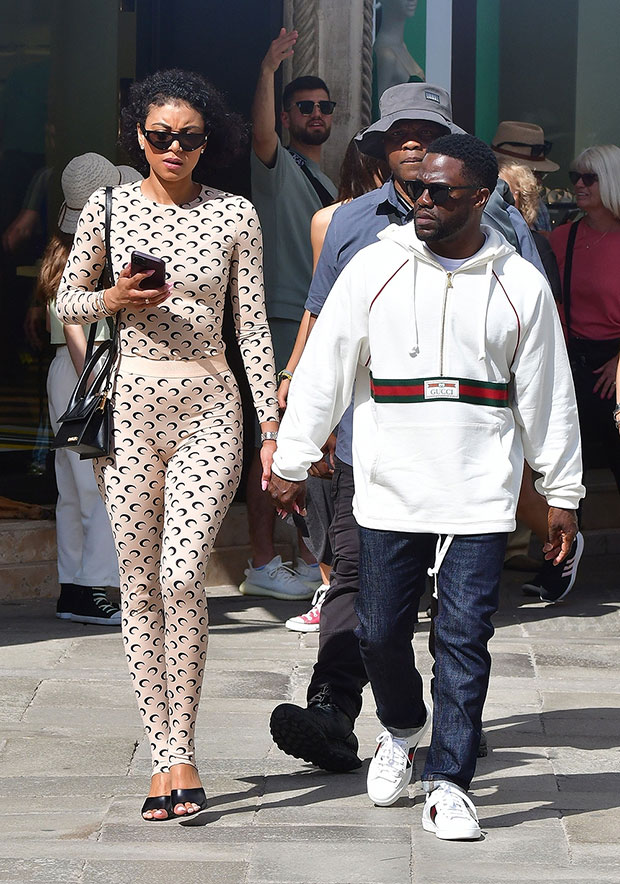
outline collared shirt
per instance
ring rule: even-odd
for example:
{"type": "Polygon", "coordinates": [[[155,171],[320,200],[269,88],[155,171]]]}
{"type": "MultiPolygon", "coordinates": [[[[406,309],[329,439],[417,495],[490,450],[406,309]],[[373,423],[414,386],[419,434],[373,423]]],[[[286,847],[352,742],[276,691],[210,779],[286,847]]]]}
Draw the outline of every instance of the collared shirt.
{"type": "MultiPolygon", "coordinates": [[[[318,315],[333,285],[343,269],[357,252],[376,241],[378,233],[393,223],[405,224],[413,218],[412,210],[407,211],[404,202],[396,190],[391,177],[382,187],[361,196],[337,209],[330,222],[305,305],[310,313],[318,315]]],[[[526,223],[516,209],[514,218],[506,209],[515,208],[506,204],[498,190],[492,194],[482,221],[497,230],[545,275],[542,265],[526,223]]],[[[352,466],[352,437],[353,403],[351,403],[338,425],[337,458],[352,466]]]]}
{"type": "MultiPolygon", "coordinates": [[[[393,180],[389,179],[378,189],[363,195],[340,207],[332,216],[305,305],[306,309],[313,314],[319,313],[334,283],[346,265],[356,253],[366,246],[376,242],[378,233],[392,223],[406,223],[412,216],[411,210],[407,212],[405,205],[396,191],[393,180]]],[[[352,466],[352,434],[353,404],[352,402],[339,423],[336,457],[352,466]]]]}

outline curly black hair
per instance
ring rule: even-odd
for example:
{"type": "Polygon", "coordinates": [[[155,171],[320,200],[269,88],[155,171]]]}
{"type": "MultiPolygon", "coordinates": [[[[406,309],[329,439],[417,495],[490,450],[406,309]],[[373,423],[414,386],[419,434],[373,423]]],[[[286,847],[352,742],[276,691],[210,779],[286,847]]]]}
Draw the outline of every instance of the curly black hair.
{"type": "Polygon", "coordinates": [[[492,194],[497,184],[498,174],[498,164],[494,153],[488,145],[474,136],[466,134],[449,134],[437,138],[429,146],[427,150],[428,154],[434,153],[450,157],[461,161],[463,165],[463,175],[470,185],[487,188],[492,194]]]}
{"type": "Polygon", "coordinates": [[[148,167],[137,140],[136,129],[137,124],[144,124],[151,107],[172,103],[183,102],[199,112],[203,119],[208,139],[196,168],[215,169],[230,165],[240,154],[247,140],[248,128],[241,116],[229,110],[222,94],[217,90],[198,73],[176,69],[154,72],[141,81],[133,83],[130,88],[128,105],[121,111],[120,143],[140,172],[146,172],[148,167]]]}

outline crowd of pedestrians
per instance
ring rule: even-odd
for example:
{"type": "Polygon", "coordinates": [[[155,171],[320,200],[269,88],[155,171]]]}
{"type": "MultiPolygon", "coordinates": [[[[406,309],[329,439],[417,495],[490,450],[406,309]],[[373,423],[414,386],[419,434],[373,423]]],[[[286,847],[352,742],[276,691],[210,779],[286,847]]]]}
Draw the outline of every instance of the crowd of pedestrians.
{"type": "Polygon", "coordinates": [[[319,166],[338,106],[325,82],[312,74],[295,79],[283,90],[281,121],[288,147],[277,135],[274,76],[293,51],[298,34],[282,29],[263,58],[252,109],[251,201],[196,182],[201,163],[212,171],[233,161],[243,147],[244,123],[200,75],[176,70],[159,72],[134,85],[122,118],[122,142],[136,169],[129,173],[92,154],[71,161],[63,176],[67,204],[40,273],[58,352],[50,373],[50,407],[55,423],[83,364],[85,339],[79,327],[119,319],[110,454],[86,464],[69,451],[57,455],[60,583],[59,617],[121,624],[126,656],[152,758],[152,779],[141,817],[153,823],[196,814],[208,804],[194,753],[194,733],[207,652],[208,623],[204,577],[210,554],[241,477],[243,422],[238,384],[226,360],[222,318],[228,302],[256,414],[256,450],[248,473],[247,504],[252,554],[240,593],[311,604],[286,621],[288,629],[319,633],[319,648],[304,707],[281,702],[269,719],[273,739],[283,751],[330,771],[352,771],[362,764],[354,728],[369,681],[382,729],[366,778],[369,798],[377,806],[389,806],[408,788],[418,742],[431,733],[422,781],[427,794],[421,825],[443,840],[478,839],[481,831],[469,787],[485,743],[482,719],[491,666],[488,647],[508,538],[518,519],[541,541],[541,567],[523,589],[553,604],[573,589],[584,542],[579,526],[583,447],[586,466],[593,464],[601,443],[620,490],[619,410],[613,410],[620,343],[620,301],[617,290],[620,225],[620,147],[592,147],[579,154],[570,171],[581,218],[552,232],[541,191],[550,147],[539,126],[502,122],[490,147],[455,124],[448,92],[426,82],[391,85],[381,96],[379,118],[350,141],[337,188],[319,166]],[[413,633],[429,576],[433,672],[428,705],[412,649],[413,633]],[[297,525],[299,553],[294,564],[275,554],[273,531],[277,514],[297,525]],[[135,248],[166,263],[166,280],[155,285],[132,263],[135,248]],[[99,532],[98,554],[111,529],[115,552],[105,555],[106,570],[92,550],[91,533],[99,532]],[[121,610],[106,600],[105,587],[120,584],[121,610]],[[113,183],[111,223],[107,224],[105,188],[113,183]],[[101,276],[107,259],[112,279],[101,276]]]}

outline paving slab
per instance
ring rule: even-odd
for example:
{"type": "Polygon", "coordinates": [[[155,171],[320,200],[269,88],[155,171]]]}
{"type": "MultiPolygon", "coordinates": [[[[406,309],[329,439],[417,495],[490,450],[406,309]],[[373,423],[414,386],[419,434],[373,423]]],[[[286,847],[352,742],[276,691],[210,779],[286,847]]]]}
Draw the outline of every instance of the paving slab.
{"type": "MultiPolygon", "coordinates": [[[[407,793],[390,808],[374,808],[365,793],[366,767],[380,729],[369,687],[364,692],[364,707],[356,728],[364,767],[348,775],[328,774],[280,752],[271,741],[268,724],[272,707],[284,700],[303,702],[319,637],[292,633],[281,626],[294,607],[284,601],[244,599],[233,586],[209,588],[212,626],[204,694],[197,729],[197,755],[210,803],[206,811],[192,820],[145,823],[139,817],[150,771],[149,748],[141,729],[118,630],[90,628],[55,620],[51,601],[2,605],[0,624],[0,884],[144,884],[162,880],[225,884],[514,884],[576,882],[617,883],[620,878],[620,773],[619,556],[586,560],[587,575],[562,605],[549,606],[527,600],[520,592],[521,575],[506,572],[492,646],[494,663],[484,721],[491,752],[479,761],[472,791],[484,834],[476,843],[444,843],[421,829],[423,797],[418,779],[425,755],[425,745],[416,754],[414,779],[407,793]]],[[[428,689],[432,660],[427,650],[429,620],[423,612],[415,640],[416,657],[428,689]]]]}

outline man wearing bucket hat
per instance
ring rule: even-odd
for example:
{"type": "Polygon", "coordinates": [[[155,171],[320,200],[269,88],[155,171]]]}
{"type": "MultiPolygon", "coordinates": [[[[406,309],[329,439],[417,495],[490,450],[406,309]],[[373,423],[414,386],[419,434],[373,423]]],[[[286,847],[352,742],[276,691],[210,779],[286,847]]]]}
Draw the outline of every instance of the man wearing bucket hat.
{"type": "MultiPolygon", "coordinates": [[[[544,190],[542,183],[545,174],[556,171],[560,168],[558,164],[547,158],[553,144],[546,140],[543,129],[538,125],[532,123],[517,121],[501,121],[490,146],[498,157],[507,157],[533,170],[540,189],[544,190]]],[[[545,202],[541,198],[539,212],[534,228],[538,230],[551,230],[551,224],[549,214],[545,202]]]]}
{"type": "MultiPolygon", "coordinates": [[[[345,771],[361,767],[353,725],[361,709],[363,687],[368,682],[355,631],[359,623],[353,607],[359,587],[358,565],[359,551],[358,528],[352,512],[353,493],[352,422],[353,409],[350,405],[339,424],[332,492],[334,496],[334,518],[330,527],[333,558],[330,587],[322,606],[318,656],[307,692],[307,709],[286,702],[274,708],[270,723],[273,739],[283,751],[329,770],[345,771]]],[[[412,219],[412,204],[404,183],[417,178],[419,167],[429,144],[442,134],[462,134],[463,130],[453,122],[450,95],[443,88],[426,83],[396,85],[386,90],[380,100],[380,119],[357,136],[358,147],[363,153],[387,160],[393,176],[380,188],[357,198],[336,211],[329,226],[305,307],[315,320],[340,272],[359,250],[376,241],[378,233],[392,223],[405,224],[412,219]]],[[[520,244],[527,260],[536,251],[527,226],[518,213],[521,224],[518,238],[503,200],[496,191],[490,197],[483,216],[484,223],[498,230],[516,247],[520,244]]],[[[487,754],[483,744],[480,753],[487,754]]]]}

